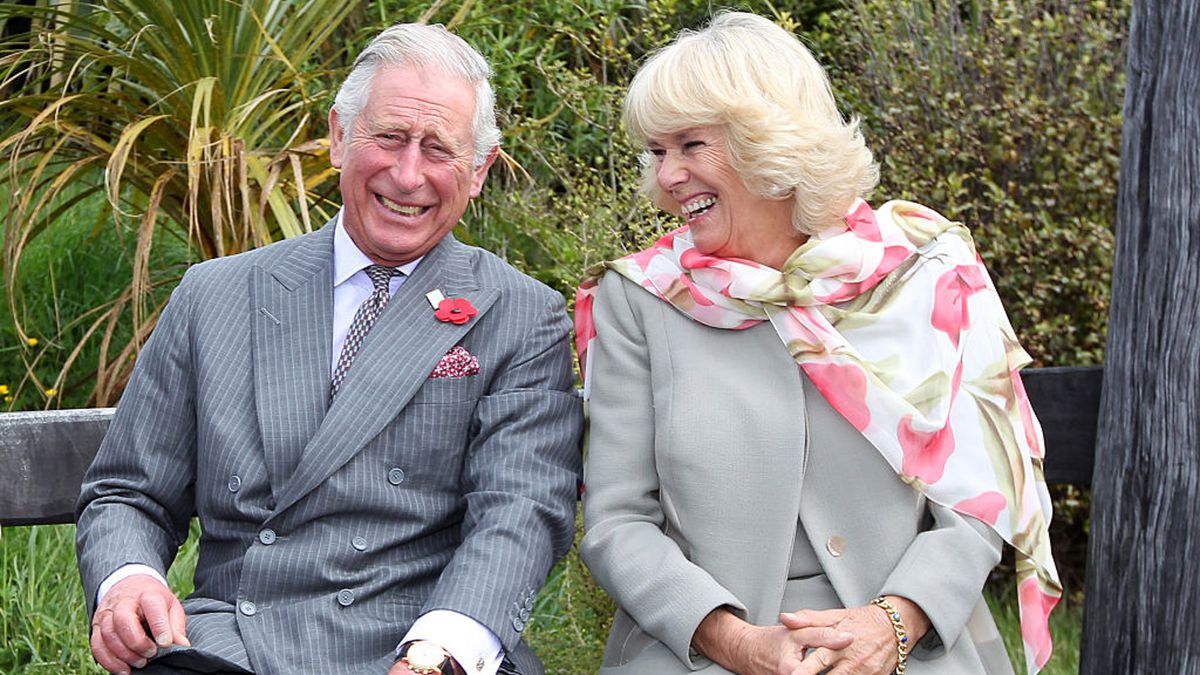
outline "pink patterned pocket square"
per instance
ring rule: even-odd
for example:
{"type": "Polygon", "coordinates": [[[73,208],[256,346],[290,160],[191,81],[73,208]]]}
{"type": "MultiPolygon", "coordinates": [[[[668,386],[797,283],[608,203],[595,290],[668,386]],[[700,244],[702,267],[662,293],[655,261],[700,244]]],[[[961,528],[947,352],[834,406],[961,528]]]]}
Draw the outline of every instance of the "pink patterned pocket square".
{"type": "Polygon", "coordinates": [[[453,349],[446,353],[430,374],[430,378],[459,378],[477,375],[480,371],[478,359],[461,346],[456,345],[453,349]]]}

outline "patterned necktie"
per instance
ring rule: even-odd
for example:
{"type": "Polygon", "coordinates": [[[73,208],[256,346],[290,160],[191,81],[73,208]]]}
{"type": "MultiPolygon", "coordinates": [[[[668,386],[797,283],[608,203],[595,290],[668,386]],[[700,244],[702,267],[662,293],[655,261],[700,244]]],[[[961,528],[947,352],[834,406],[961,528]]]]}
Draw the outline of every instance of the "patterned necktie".
{"type": "Polygon", "coordinates": [[[374,289],[370,296],[359,306],[346,336],[330,386],[330,400],[335,397],[367,333],[378,318],[389,301],[389,282],[391,277],[404,275],[399,269],[377,265],[371,265],[364,269],[373,283],[374,289]]]}

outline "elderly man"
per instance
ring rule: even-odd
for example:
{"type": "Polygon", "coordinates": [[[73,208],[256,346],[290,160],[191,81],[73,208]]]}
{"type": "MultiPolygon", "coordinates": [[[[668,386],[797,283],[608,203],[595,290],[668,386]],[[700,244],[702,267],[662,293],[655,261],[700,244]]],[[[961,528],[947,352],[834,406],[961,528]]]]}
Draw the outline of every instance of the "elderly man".
{"type": "Polygon", "coordinates": [[[78,558],[92,621],[93,656],[109,672],[309,674],[542,672],[542,666],[520,638],[545,573],[571,542],[580,461],[581,407],[575,396],[567,337],[569,324],[561,297],[485,252],[459,243],[450,235],[471,198],[478,195],[499,148],[488,64],[478,53],[440,26],[399,25],[386,30],[359,56],[330,113],[332,164],[339,169],[344,209],[322,230],[241,255],[198,264],[185,275],[143,352],[103,444],[85,480],[78,510],[78,558]],[[162,580],[195,513],[203,526],[194,593],[181,603],[162,580]]]}

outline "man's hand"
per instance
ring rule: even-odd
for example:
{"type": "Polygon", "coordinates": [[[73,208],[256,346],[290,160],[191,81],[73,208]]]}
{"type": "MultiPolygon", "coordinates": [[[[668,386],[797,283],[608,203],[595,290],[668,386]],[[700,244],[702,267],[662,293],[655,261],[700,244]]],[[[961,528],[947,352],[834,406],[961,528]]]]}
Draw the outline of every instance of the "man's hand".
{"type": "MultiPolygon", "coordinates": [[[[397,661],[389,670],[387,675],[414,675],[413,671],[402,661],[397,661]]],[[[444,671],[442,675],[454,675],[453,671],[444,671]]]]}
{"type": "Polygon", "coordinates": [[[132,668],[143,668],[149,659],[156,655],[159,648],[171,645],[191,646],[186,636],[186,618],[182,605],[169,589],[156,578],[143,574],[134,574],[113,585],[98,606],[92,621],[91,649],[95,660],[110,673],[128,675],[132,668]]]}
{"type": "MultiPolygon", "coordinates": [[[[398,660],[388,671],[388,675],[414,675],[414,671],[402,660],[398,660]]],[[[442,670],[442,675],[458,675],[464,672],[453,657],[450,657],[448,662],[450,667],[442,670]]]]}

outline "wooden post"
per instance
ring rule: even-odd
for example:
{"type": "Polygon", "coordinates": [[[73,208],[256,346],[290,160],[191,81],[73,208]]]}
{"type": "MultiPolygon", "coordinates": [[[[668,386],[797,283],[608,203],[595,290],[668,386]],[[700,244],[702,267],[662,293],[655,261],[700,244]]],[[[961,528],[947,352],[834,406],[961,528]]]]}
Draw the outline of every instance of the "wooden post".
{"type": "Polygon", "coordinates": [[[1081,668],[1082,673],[1200,673],[1200,465],[1200,245],[1200,38],[1200,3],[1196,0],[1134,0],[1130,23],[1115,261],[1094,477],[1081,668]]]}

